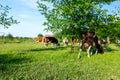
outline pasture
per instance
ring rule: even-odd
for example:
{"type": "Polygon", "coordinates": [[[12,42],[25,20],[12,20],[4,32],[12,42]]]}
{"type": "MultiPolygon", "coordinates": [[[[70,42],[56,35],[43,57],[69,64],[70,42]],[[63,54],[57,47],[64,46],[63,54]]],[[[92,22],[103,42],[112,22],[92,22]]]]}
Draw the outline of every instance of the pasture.
{"type": "Polygon", "coordinates": [[[53,48],[50,45],[49,48],[45,48],[41,43],[36,44],[32,42],[26,42],[24,43],[12,43],[0,44],[0,80],[120,80],[120,47],[115,45],[116,44],[110,44],[108,48],[106,49],[105,50],[104,54],[100,54],[91,56],[90,58],[87,57],[87,53],[84,51],[82,51],[81,58],[79,59],[77,58],[79,46],[77,46],[76,44],[74,53],[71,53],[69,45],[68,47],[53,48]]]}

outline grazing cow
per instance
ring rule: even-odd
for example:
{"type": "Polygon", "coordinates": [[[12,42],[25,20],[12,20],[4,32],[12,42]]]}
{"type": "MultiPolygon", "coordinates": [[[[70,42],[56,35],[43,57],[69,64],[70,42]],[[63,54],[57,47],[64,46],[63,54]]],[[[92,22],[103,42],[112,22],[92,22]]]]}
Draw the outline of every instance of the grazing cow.
{"type": "Polygon", "coordinates": [[[59,46],[58,40],[54,37],[45,37],[45,42],[44,42],[46,47],[48,47],[48,44],[50,43],[54,44],[52,45],[56,47],[59,46]]]}
{"type": "Polygon", "coordinates": [[[103,46],[104,48],[106,46],[107,42],[105,39],[100,39],[99,42],[99,44],[103,46]]]}
{"type": "Polygon", "coordinates": [[[47,34],[43,37],[38,36],[36,39],[35,37],[35,39],[37,43],[40,42],[44,43],[45,47],[48,47],[48,44],[51,43],[54,45],[52,46],[58,46],[59,44],[58,45],[58,40],[53,36],[55,35],[47,34]]]}
{"type": "Polygon", "coordinates": [[[120,45],[120,40],[116,40],[115,43],[118,45],[120,45]]]}
{"type": "Polygon", "coordinates": [[[88,57],[90,57],[90,53],[93,53],[91,51],[93,46],[95,45],[96,50],[96,54],[97,52],[102,53],[103,53],[103,49],[98,43],[98,38],[95,33],[96,32],[86,32],[82,34],[82,42],[79,53],[78,54],[78,58],[80,58],[80,53],[85,45],[86,49],[87,47],[87,51],[88,57]]]}
{"type": "Polygon", "coordinates": [[[110,37],[107,37],[106,41],[109,46],[110,43],[110,37]]]}
{"type": "Polygon", "coordinates": [[[80,46],[81,41],[80,40],[73,37],[72,36],[71,43],[71,52],[74,52],[74,47],[75,43],[78,43],[80,46]]]}
{"type": "Polygon", "coordinates": [[[108,36],[106,40],[105,39],[101,39],[100,38],[99,43],[103,48],[107,48],[107,47],[110,43],[110,38],[108,36]]]}
{"type": "Polygon", "coordinates": [[[100,39],[100,44],[106,44],[107,43],[105,39],[100,39]]]}
{"type": "Polygon", "coordinates": [[[80,40],[73,37],[72,38],[72,42],[73,44],[78,43],[79,45],[81,41],[80,40]]]}
{"type": "Polygon", "coordinates": [[[41,42],[43,41],[43,37],[39,37],[39,36],[35,38],[36,42],[36,43],[41,42]]]}
{"type": "Polygon", "coordinates": [[[63,40],[63,44],[64,46],[68,46],[68,39],[65,37],[63,40]]]}

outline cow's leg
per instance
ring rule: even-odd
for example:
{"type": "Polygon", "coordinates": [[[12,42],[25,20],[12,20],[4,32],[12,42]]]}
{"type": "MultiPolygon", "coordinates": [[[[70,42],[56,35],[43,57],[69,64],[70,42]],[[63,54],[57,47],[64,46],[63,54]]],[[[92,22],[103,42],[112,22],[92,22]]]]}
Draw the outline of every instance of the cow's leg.
{"type": "Polygon", "coordinates": [[[48,48],[48,42],[43,44],[46,46],[44,47],[48,48]]]}
{"type": "Polygon", "coordinates": [[[78,60],[81,56],[80,55],[82,54],[80,54],[82,50],[80,47],[78,55],[78,60]]]}
{"type": "Polygon", "coordinates": [[[91,48],[90,53],[91,56],[93,53],[93,48],[91,48]]]}
{"type": "Polygon", "coordinates": [[[53,43],[53,48],[57,48],[57,44],[55,43],[53,43]]]}
{"type": "Polygon", "coordinates": [[[82,47],[80,47],[78,55],[78,60],[81,56],[81,52],[83,48],[84,44],[83,42],[81,46],[82,47]]]}
{"type": "Polygon", "coordinates": [[[89,58],[90,56],[90,50],[92,46],[91,45],[87,48],[87,52],[89,58]]]}
{"type": "Polygon", "coordinates": [[[96,51],[95,54],[98,54],[98,49],[96,47],[96,51]]]}
{"type": "Polygon", "coordinates": [[[54,48],[55,46],[55,44],[53,42],[51,46],[54,48]]]}
{"type": "Polygon", "coordinates": [[[39,43],[39,41],[36,41],[36,43],[39,43]]]}
{"type": "Polygon", "coordinates": [[[72,40],[71,45],[71,53],[75,52],[74,51],[74,42],[72,40]]]}

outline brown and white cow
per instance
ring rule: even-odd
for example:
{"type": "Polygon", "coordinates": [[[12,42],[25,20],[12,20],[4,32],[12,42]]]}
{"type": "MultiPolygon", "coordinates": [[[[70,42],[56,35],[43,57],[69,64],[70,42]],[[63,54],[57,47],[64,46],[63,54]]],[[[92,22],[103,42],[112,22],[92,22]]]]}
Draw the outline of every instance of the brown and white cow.
{"type": "Polygon", "coordinates": [[[63,40],[63,44],[64,46],[68,46],[68,40],[66,36],[63,40]]]}
{"type": "Polygon", "coordinates": [[[86,32],[82,34],[82,43],[80,47],[79,53],[78,54],[78,58],[80,58],[80,54],[84,46],[87,48],[87,53],[89,58],[91,54],[92,53],[91,50],[95,43],[96,53],[98,52],[99,53],[103,53],[103,49],[98,43],[98,37],[97,37],[95,32],[86,32]]]}
{"type": "Polygon", "coordinates": [[[118,40],[115,40],[115,43],[118,45],[120,45],[120,40],[116,39],[118,40]]]}
{"type": "Polygon", "coordinates": [[[107,45],[107,41],[105,39],[101,39],[100,38],[99,43],[102,47],[106,47],[107,45]]]}
{"type": "Polygon", "coordinates": [[[75,44],[80,44],[81,42],[79,39],[72,37],[72,43],[74,44],[77,43],[75,44]]]}
{"type": "Polygon", "coordinates": [[[35,38],[36,43],[41,42],[43,42],[43,37],[41,37],[39,36],[35,38]]]}
{"type": "Polygon", "coordinates": [[[74,45],[78,44],[79,46],[81,44],[81,40],[78,39],[74,37],[72,37],[71,40],[71,52],[74,52],[74,45]]]}

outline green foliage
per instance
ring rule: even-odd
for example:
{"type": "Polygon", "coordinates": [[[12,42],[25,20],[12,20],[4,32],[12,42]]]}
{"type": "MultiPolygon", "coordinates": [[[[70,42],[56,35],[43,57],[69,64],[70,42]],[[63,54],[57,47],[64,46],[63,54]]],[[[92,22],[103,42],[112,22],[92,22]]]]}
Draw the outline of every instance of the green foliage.
{"type": "Polygon", "coordinates": [[[73,36],[77,37],[81,35],[81,33],[87,30],[90,31],[96,30],[97,31],[102,28],[108,24],[112,22],[116,19],[114,15],[109,15],[107,14],[107,10],[103,10],[102,7],[105,4],[109,4],[116,0],[98,0],[100,1],[94,0],[38,0],[38,8],[42,15],[44,15],[47,20],[48,21],[44,22],[44,25],[46,25],[49,27],[45,30],[49,30],[53,32],[54,33],[59,33],[65,35],[73,36]],[[49,7],[41,1],[50,3],[54,6],[51,8],[49,7]]]}
{"type": "Polygon", "coordinates": [[[81,54],[81,59],[77,59],[77,55],[79,50],[77,45],[76,47],[75,45],[75,51],[74,53],[70,53],[70,47],[61,47],[56,49],[51,47],[47,48],[44,48],[44,45],[40,44],[26,43],[21,43],[19,44],[14,43],[10,44],[1,44],[0,47],[0,79],[3,80],[113,80],[119,80],[120,78],[120,72],[119,68],[120,64],[119,62],[120,60],[119,55],[120,57],[120,52],[119,47],[113,44],[110,44],[109,47],[112,50],[108,51],[104,51],[106,52],[103,54],[94,55],[89,58],[87,57],[87,53],[83,51],[81,54]]]}
{"type": "Polygon", "coordinates": [[[111,41],[114,42],[116,39],[120,39],[120,20],[117,21],[113,23],[111,23],[106,26],[105,26],[98,31],[98,34],[100,38],[102,37],[103,38],[107,38],[105,37],[109,36],[111,41]]]}
{"type": "Polygon", "coordinates": [[[10,7],[6,6],[4,6],[0,4],[0,25],[5,26],[3,27],[7,28],[13,24],[15,24],[20,23],[18,21],[13,19],[13,16],[9,17],[8,15],[9,11],[9,9],[12,9],[10,7]]]}

